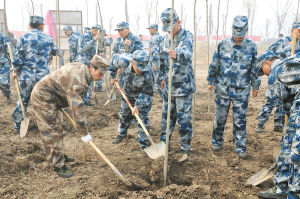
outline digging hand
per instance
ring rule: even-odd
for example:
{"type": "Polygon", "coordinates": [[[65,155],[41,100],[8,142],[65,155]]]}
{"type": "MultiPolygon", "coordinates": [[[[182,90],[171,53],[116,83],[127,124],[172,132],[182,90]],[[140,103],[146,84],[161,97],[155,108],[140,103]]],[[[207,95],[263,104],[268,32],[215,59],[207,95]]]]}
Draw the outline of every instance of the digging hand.
{"type": "Polygon", "coordinates": [[[214,91],[215,87],[214,85],[209,85],[208,87],[210,91],[214,91]]]}
{"type": "Polygon", "coordinates": [[[90,134],[86,134],[88,135],[81,137],[82,141],[86,144],[88,144],[90,140],[91,142],[92,140],[92,138],[90,134]]]}
{"type": "Polygon", "coordinates": [[[252,95],[253,97],[257,97],[258,93],[258,90],[252,90],[252,95]]]}
{"type": "Polygon", "coordinates": [[[132,115],[136,115],[135,114],[139,115],[139,111],[137,106],[134,106],[133,110],[132,111],[132,115]]]}
{"type": "Polygon", "coordinates": [[[131,42],[130,40],[126,39],[125,39],[124,43],[127,47],[130,46],[131,42]]]}
{"type": "Polygon", "coordinates": [[[166,83],[164,79],[161,83],[161,87],[163,91],[165,89],[165,85],[166,83]]]}
{"type": "Polygon", "coordinates": [[[13,71],[12,76],[14,79],[17,78],[17,74],[14,72],[13,71]]]}

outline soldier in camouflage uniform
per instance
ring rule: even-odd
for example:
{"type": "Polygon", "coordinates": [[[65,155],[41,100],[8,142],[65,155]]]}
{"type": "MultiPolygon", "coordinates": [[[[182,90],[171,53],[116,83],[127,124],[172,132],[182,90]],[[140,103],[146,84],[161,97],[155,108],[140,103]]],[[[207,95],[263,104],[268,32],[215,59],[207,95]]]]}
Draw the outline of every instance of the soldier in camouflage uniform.
{"type": "MultiPolygon", "coordinates": [[[[10,42],[8,38],[2,34],[0,32],[0,88],[4,96],[5,98],[6,96],[7,103],[10,104],[12,103],[10,87],[10,70],[9,72],[10,66],[10,57],[8,51],[7,42],[10,42]]],[[[14,47],[11,45],[10,44],[13,54],[15,53],[14,47]]]]}
{"type": "MultiPolygon", "coordinates": [[[[115,30],[116,32],[117,30],[120,37],[118,37],[113,46],[112,53],[112,55],[117,54],[127,53],[132,54],[133,54],[134,51],[139,50],[143,50],[143,45],[140,39],[136,36],[131,33],[129,28],[129,24],[126,22],[120,22],[115,30]],[[125,46],[127,46],[127,49],[125,53],[125,51],[125,46]]],[[[121,86],[122,87],[123,87],[125,82],[124,77],[125,76],[122,72],[119,77],[119,82],[121,86]]]]}
{"type": "MultiPolygon", "coordinates": [[[[134,107],[134,111],[132,111],[124,99],[122,99],[120,113],[120,121],[118,129],[118,136],[113,140],[113,144],[120,143],[123,139],[127,137],[127,131],[130,126],[131,121],[134,117],[134,113],[137,113],[140,117],[148,131],[150,123],[149,120],[149,112],[151,108],[152,104],[153,92],[153,78],[151,69],[149,63],[148,64],[149,59],[148,55],[142,50],[137,50],[131,54],[115,54],[112,58],[111,65],[109,71],[112,77],[115,77],[117,72],[120,67],[125,75],[125,80],[123,89],[130,102],[134,107]]],[[[139,146],[143,153],[143,149],[149,145],[148,139],[143,130],[141,126],[138,123],[138,138],[139,146]]]]}
{"type": "Polygon", "coordinates": [[[269,65],[272,69],[268,80],[268,84],[283,105],[285,112],[288,114],[289,118],[286,129],[286,133],[283,138],[281,144],[281,152],[278,159],[277,168],[274,178],[275,186],[266,191],[260,191],[257,195],[264,198],[286,198],[288,192],[288,198],[299,198],[300,187],[299,183],[300,179],[299,171],[300,165],[299,161],[300,153],[300,131],[299,133],[300,125],[300,74],[300,54],[296,54],[296,55],[285,59],[282,61],[272,61],[266,58],[264,64],[261,64],[264,60],[260,64],[259,66],[265,67],[269,65]]]}
{"type": "Polygon", "coordinates": [[[224,129],[231,102],[233,106],[233,133],[235,149],[241,159],[247,159],[246,146],[246,114],[248,110],[248,103],[251,86],[253,98],[257,96],[260,84],[260,80],[257,75],[256,63],[257,55],[257,51],[255,43],[244,37],[248,30],[248,20],[246,16],[236,16],[233,21],[232,32],[232,37],[221,41],[218,45],[209,67],[207,80],[209,85],[209,90],[211,91],[215,90],[215,115],[212,139],[213,150],[217,151],[221,149],[224,141],[223,137],[224,129]]]}
{"type": "Polygon", "coordinates": [[[68,25],[66,25],[63,29],[67,37],[69,37],[68,44],[69,42],[69,46],[70,56],[69,61],[70,63],[74,62],[78,62],[79,56],[79,51],[81,36],[79,33],[75,32],[72,30],[72,26],[68,25]]]}
{"type": "Polygon", "coordinates": [[[102,79],[104,73],[103,69],[107,69],[108,65],[107,61],[103,58],[95,55],[91,61],[86,65],[79,63],[70,63],[48,75],[38,82],[32,91],[31,98],[32,105],[34,110],[39,130],[40,131],[47,158],[47,159],[59,176],[66,178],[72,176],[72,172],[66,167],[65,163],[71,160],[64,154],[63,147],[63,131],[61,117],[61,109],[63,108],[70,107],[74,119],[77,125],[77,130],[83,135],[87,135],[84,139],[91,139],[87,125],[87,120],[84,114],[84,105],[81,96],[88,91],[88,88],[93,79],[95,81],[102,79]]]}
{"type": "Polygon", "coordinates": [[[163,38],[163,37],[159,35],[158,30],[158,26],[157,24],[153,24],[148,27],[151,38],[149,46],[150,52],[150,64],[152,67],[154,78],[154,84],[156,85],[159,95],[162,96],[161,83],[160,78],[159,80],[160,62],[160,58],[161,46],[163,38]]]}
{"type": "MultiPolygon", "coordinates": [[[[100,39],[99,43],[101,50],[102,48],[100,55],[103,57],[105,57],[105,51],[106,47],[110,46],[111,45],[113,41],[111,37],[105,38],[106,34],[106,31],[103,29],[101,29],[100,39]]],[[[95,91],[97,92],[101,92],[102,90],[102,84],[103,80],[101,78],[101,80],[96,82],[96,86],[95,91]]]]}
{"type": "Polygon", "coordinates": [[[162,45],[161,60],[164,62],[161,65],[160,72],[162,80],[161,86],[163,90],[163,108],[161,126],[161,131],[160,140],[165,141],[166,139],[167,121],[168,99],[168,88],[171,87],[172,91],[171,96],[171,105],[170,128],[170,139],[177,120],[179,125],[179,134],[181,147],[180,151],[184,156],[188,157],[191,146],[191,142],[193,135],[191,121],[191,115],[193,94],[195,91],[195,85],[194,74],[192,66],[193,44],[193,35],[190,31],[186,30],[181,27],[181,23],[175,9],[173,13],[173,24],[170,24],[171,12],[171,8],[168,8],[161,13],[161,20],[163,25],[162,30],[165,32],[170,32],[171,28],[173,28],[173,38],[174,50],[170,50],[170,41],[168,33],[163,39],[162,45]],[[168,83],[169,63],[170,59],[173,59],[172,85],[169,87],[168,83]]]}
{"type": "MultiPolygon", "coordinates": [[[[259,115],[257,119],[259,122],[257,127],[255,131],[258,133],[262,133],[264,123],[267,121],[271,113],[273,108],[275,107],[274,120],[274,131],[278,132],[282,132],[284,120],[284,112],[281,104],[273,92],[269,90],[269,86],[266,92],[266,102],[263,106],[259,115]]],[[[281,38],[271,45],[267,50],[273,52],[276,56],[282,59],[283,59],[290,55],[290,52],[291,48],[289,45],[292,39],[291,35],[281,38]]],[[[295,22],[294,22],[292,26],[291,34],[294,30],[295,31],[300,28],[299,23],[295,22]]]]}
{"type": "MultiPolygon", "coordinates": [[[[21,95],[25,110],[26,111],[30,97],[31,92],[35,84],[41,79],[49,73],[49,59],[50,55],[61,55],[58,48],[54,43],[52,38],[46,34],[42,33],[44,26],[43,18],[38,16],[30,16],[30,31],[22,36],[19,40],[17,44],[16,50],[16,56],[14,60],[14,71],[17,72],[12,74],[15,79],[19,73],[19,84],[21,95]]],[[[12,115],[12,118],[15,124],[14,127],[15,133],[19,134],[20,124],[23,118],[21,109],[19,101],[17,101],[17,105],[12,115]]]]}
{"type": "Polygon", "coordinates": [[[86,33],[90,31],[92,29],[89,27],[84,27],[84,33],[86,33]]]}

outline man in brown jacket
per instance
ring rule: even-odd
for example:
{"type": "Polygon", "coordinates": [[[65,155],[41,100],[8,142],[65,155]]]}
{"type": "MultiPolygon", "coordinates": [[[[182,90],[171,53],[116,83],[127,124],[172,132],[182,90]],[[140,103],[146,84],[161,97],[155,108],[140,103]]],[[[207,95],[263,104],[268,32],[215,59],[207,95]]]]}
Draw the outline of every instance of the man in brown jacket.
{"type": "Polygon", "coordinates": [[[52,166],[59,176],[66,178],[72,176],[72,172],[67,168],[64,162],[71,160],[63,153],[63,131],[60,114],[62,108],[69,107],[71,108],[73,117],[77,125],[77,130],[82,134],[87,136],[83,137],[92,140],[88,130],[86,117],[84,115],[84,104],[81,96],[85,95],[92,80],[97,81],[103,77],[104,71],[108,66],[107,61],[102,57],[95,55],[91,61],[86,65],[79,63],[71,63],[66,65],[60,69],[46,76],[37,83],[32,92],[31,97],[31,102],[34,109],[38,127],[40,132],[46,153],[47,158],[51,166],[52,166]]]}

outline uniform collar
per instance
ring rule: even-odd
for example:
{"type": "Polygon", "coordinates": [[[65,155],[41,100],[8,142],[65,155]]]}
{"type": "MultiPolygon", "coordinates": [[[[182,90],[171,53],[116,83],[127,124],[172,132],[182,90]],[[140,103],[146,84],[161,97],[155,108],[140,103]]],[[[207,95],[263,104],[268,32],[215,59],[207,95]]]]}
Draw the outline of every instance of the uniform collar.
{"type": "MultiPolygon", "coordinates": [[[[232,47],[237,46],[238,46],[232,36],[231,41],[232,47]]],[[[246,37],[245,37],[239,46],[243,47],[246,43],[246,37]]]]}
{"type": "Polygon", "coordinates": [[[182,27],[181,27],[180,31],[176,34],[175,39],[176,40],[180,40],[183,35],[184,31],[182,27]]]}
{"type": "Polygon", "coordinates": [[[41,30],[37,28],[30,30],[33,32],[41,32],[41,30]]]}

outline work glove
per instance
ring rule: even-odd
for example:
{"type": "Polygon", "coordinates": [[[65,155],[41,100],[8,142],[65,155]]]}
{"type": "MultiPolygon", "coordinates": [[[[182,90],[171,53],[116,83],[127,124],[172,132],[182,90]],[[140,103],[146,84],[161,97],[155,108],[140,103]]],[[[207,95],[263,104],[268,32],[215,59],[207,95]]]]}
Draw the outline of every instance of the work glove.
{"type": "Polygon", "coordinates": [[[88,135],[81,137],[82,141],[86,144],[88,144],[90,140],[91,142],[92,140],[92,138],[90,134],[86,134],[88,135]]]}

